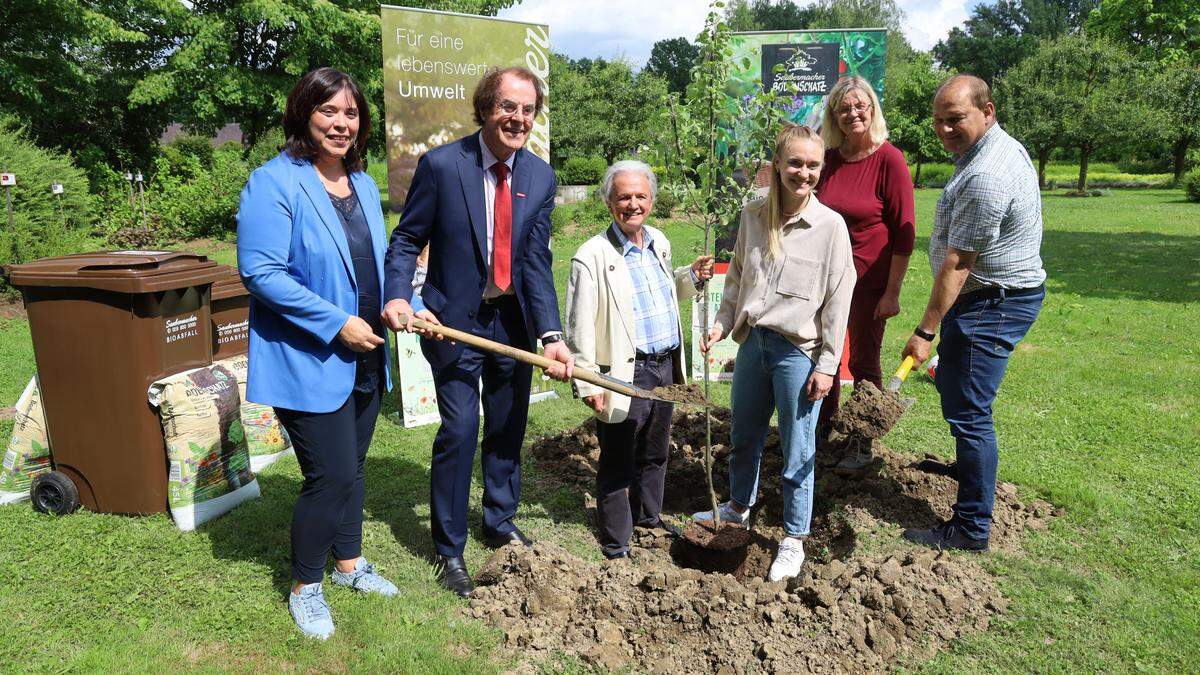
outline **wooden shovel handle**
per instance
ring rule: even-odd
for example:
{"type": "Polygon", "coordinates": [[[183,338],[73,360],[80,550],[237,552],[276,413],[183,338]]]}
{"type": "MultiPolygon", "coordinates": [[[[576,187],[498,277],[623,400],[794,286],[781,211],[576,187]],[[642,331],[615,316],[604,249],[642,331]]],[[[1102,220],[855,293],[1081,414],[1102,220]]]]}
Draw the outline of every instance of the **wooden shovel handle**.
{"type": "MultiPolygon", "coordinates": [[[[522,362],[545,369],[561,363],[541,355],[500,343],[443,325],[430,323],[414,316],[409,325],[414,328],[429,330],[442,335],[451,340],[463,343],[490,352],[510,357],[522,362]]],[[[572,372],[572,377],[612,391],[629,396],[639,396],[639,392],[635,389],[603,377],[593,371],[575,366],[572,372]]]]}

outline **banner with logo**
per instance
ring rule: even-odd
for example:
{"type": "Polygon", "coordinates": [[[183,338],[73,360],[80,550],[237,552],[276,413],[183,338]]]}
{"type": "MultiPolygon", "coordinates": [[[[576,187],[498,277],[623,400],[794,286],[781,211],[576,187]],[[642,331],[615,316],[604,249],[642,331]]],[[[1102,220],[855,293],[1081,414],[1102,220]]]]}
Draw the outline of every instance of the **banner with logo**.
{"type": "Polygon", "coordinates": [[[848,30],[814,30],[735,33],[731,38],[731,74],[727,89],[728,95],[740,97],[751,95],[761,86],[780,92],[796,92],[787,108],[789,119],[798,124],[806,124],[816,129],[820,129],[825,101],[830,90],[840,77],[859,75],[869,82],[882,102],[884,98],[884,74],[886,55],[887,33],[882,29],[852,29],[848,30]]]}
{"type": "MultiPolygon", "coordinates": [[[[538,76],[548,91],[550,41],[548,26],[487,17],[383,5],[381,9],[388,168],[388,190],[391,211],[401,211],[418,159],[424,152],[475,132],[479,127],[473,119],[472,94],[478,82],[490,67],[526,66],[538,76]]],[[[526,148],[549,162],[549,109],[542,109],[535,121],[526,148]]]]}

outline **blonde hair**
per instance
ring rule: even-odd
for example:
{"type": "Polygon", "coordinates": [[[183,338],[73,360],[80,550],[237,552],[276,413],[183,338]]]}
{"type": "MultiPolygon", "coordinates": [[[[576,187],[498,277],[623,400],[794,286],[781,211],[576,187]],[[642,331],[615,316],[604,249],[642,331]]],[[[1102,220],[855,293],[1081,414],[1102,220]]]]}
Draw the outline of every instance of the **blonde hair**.
{"type": "Polygon", "coordinates": [[[789,144],[800,141],[810,141],[822,146],[822,156],[824,146],[821,136],[809,126],[787,123],[776,136],[772,162],[771,179],[767,199],[762,208],[766,209],[766,214],[760,213],[767,226],[768,255],[772,258],[778,258],[782,251],[781,239],[783,228],[786,222],[782,210],[782,195],[783,187],[778,166],[776,164],[789,144]]]}
{"type": "Polygon", "coordinates": [[[849,76],[839,80],[832,89],[827,98],[823,116],[821,135],[828,148],[839,148],[846,138],[838,124],[839,110],[846,95],[852,91],[859,91],[867,97],[871,106],[871,120],[868,130],[868,135],[873,144],[880,144],[888,138],[888,131],[879,100],[869,82],[860,76],[849,76]]]}

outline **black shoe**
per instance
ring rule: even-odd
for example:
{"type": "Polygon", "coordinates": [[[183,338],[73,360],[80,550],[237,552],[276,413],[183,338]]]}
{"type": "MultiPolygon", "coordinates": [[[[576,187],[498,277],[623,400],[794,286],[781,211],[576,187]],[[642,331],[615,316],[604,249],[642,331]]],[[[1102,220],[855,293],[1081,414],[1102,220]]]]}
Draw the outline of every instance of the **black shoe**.
{"type": "Polygon", "coordinates": [[[623,559],[627,559],[631,557],[629,551],[625,550],[615,554],[611,554],[606,551],[603,551],[605,558],[609,560],[623,559]]]}
{"type": "Polygon", "coordinates": [[[957,462],[946,462],[936,459],[927,457],[916,464],[915,468],[923,472],[950,477],[957,481],[958,477],[957,462]]]}
{"type": "Polygon", "coordinates": [[[520,531],[519,528],[514,527],[512,531],[501,534],[485,536],[484,543],[491,548],[500,548],[512,542],[517,542],[525,546],[532,546],[533,542],[520,531]]]}
{"type": "Polygon", "coordinates": [[[905,529],[902,536],[908,541],[938,550],[962,550],[976,552],[988,552],[988,539],[976,539],[969,537],[957,526],[951,521],[947,521],[931,529],[905,529]]]}
{"type": "Polygon", "coordinates": [[[666,532],[675,540],[682,538],[683,534],[681,530],[676,526],[660,519],[658,523],[654,527],[666,532]]]}
{"type": "Polygon", "coordinates": [[[435,569],[437,570],[439,583],[445,588],[464,598],[470,598],[475,587],[467,570],[465,562],[461,556],[445,556],[437,555],[435,562],[435,569]]]}

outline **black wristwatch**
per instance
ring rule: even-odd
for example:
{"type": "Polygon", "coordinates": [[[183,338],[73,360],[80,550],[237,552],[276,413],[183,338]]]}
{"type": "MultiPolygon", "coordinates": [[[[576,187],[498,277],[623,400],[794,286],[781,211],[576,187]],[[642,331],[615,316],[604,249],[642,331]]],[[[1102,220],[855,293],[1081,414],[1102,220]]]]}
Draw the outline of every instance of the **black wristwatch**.
{"type": "Polygon", "coordinates": [[[931,343],[935,338],[937,334],[924,331],[919,326],[914,329],[914,335],[921,338],[931,343]]]}
{"type": "Polygon", "coordinates": [[[540,339],[543,347],[544,348],[549,345],[563,340],[562,333],[552,333],[540,339]]]}

